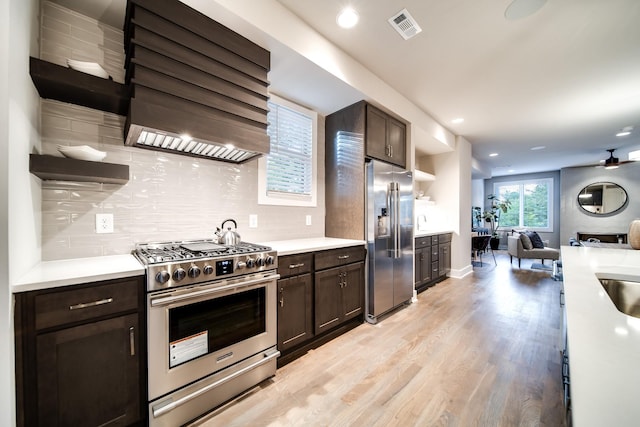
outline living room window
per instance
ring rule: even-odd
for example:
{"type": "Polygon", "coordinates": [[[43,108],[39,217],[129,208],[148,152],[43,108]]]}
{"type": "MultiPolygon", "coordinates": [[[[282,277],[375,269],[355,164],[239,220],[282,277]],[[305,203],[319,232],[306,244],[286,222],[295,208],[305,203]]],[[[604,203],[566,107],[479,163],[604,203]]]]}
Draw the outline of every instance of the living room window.
{"type": "Polygon", "coordinates": [[[505,229],[520,228],[525,228],[532,231],[553,232],[553,178],[538,179],[494,183],[494,192],[499,198],[508,200],[512,203],[510,209],[505,213],[501,212],[500,221],[500,227],[505,229]]]}
{"type": "Polygon", "coordinates": [[[269,205],[310,206],[315,207],[317,203],[317,168],[316,163],[317,141],[317,113],[274,95],[270,95],[267,132],[270,138],[270,153],[259,159],[258,184],[259,194],[257,203],[269,205]]]}

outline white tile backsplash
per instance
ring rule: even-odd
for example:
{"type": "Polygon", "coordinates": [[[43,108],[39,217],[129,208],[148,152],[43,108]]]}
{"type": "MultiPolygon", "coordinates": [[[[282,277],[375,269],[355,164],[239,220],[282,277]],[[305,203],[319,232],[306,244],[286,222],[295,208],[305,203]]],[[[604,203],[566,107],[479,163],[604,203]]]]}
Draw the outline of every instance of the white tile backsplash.
{"type": "MultiPolygon", "coordinates": [[[[107,152],[106,162],[125,164],[130,166],[130,181],[124,185],[59,181],[42,181],[42,260],[50,260],[130,253],[136,243],[173,240],[212,238],[215,230],[227,217],[237,220],[239,233],[245,241],[255,242],[324,236],[324,118],[319,117],[318,208],[307,208],[258,205],[258,161],[238,165],[127,146],[123,142],[124,117],[58,101],[41,99],[41,134],[43,154],[59,155],[56,145],[86,145],[107,152]],[[114,234],[95,234],[95,213],[114,213],[114,234]],[[258,215],[258,229],[248,228],[250,214],[258,215]],[[312,226],[305,226],[305,215],[312,215],[312,226]]],[[[67,57],[98,62],[118,81],[124,81],[122,31],[110,27],[54,4],[44,1],[42,5],[42,23],[41,58],[65,66],[67,57]]]]}

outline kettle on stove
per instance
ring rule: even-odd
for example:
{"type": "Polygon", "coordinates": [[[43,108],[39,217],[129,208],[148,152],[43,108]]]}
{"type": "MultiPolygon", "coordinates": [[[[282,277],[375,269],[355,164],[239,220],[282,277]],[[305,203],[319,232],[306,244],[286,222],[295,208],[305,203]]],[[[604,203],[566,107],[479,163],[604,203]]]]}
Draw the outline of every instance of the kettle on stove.
{"type": "Polygon", "coordinates": [[[222,222],[221,227],[217,227],[217,231],[215,233],[218,238],[218,243],[227,246],[233,246],[237,245],[241,242],[241,238],[237,231],[237,222],[233,219],[228,219],[222,222]],[[232,222],[234,226],[233,231],[230,226],[224,231],[224,227],[227,222],[232,222]]]}

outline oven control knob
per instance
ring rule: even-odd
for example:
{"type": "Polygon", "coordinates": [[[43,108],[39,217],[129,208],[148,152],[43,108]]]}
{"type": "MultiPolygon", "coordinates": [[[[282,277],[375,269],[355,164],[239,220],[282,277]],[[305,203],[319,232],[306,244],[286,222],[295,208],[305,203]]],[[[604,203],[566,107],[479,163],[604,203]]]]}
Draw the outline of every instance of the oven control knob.
{"type": "Polygon", "coordinates": [[[256,263],[258,267],[261,267],[265,265],[265,263],[264,258],[260,257],[259,256],[256,260],[256,263]]]}
{"type": "Polygon", "coordinates": [[[240,261],[239,263],[238,261],[236,268],[239,269],[243,269],[247,264],[244,262],[240,261]]]}
{"type": "Polygon", "coordinates": [[[248,260],[247,258],[246,264],[247,268],[253,268],[255,265],[255,261],[253,259],[249,258],[248,260]]]}
{"type": "Polygon", "coordinates": [[[155,277],[156,281],[157,282],[161,284],[168,282],[171,276],[170,275],[166,270],[162,270],[157,273],[155,277]]]}
{"type": "Polygon", "coordinates": [[[265,264],[268,265],[272,265],[274,262],[274,257],[269,255],[265,259],[265,264]]]}
{"type": "Polygon", "coordinates": [[[189,268],[188,273],[189,277],[194,278],[196,278],[200,275],[201,271],[199,267],[195,265],[194,265],[189,268]]]}
{"type": "Polygon", "coordinates": [[[213,268],[212,266],[207,264],[207,265],[204,266],[203,271],[205,275],[209,275],[213,273],[213,268]]]}
{"type": "Polygon", "coordinates": [[[181,268],[176,269],[173,274],[173,277],[175,281],[179,281],[183,280],[186,276],[187,273],[186,272],[184,269],[180,267],[181,268]]]}

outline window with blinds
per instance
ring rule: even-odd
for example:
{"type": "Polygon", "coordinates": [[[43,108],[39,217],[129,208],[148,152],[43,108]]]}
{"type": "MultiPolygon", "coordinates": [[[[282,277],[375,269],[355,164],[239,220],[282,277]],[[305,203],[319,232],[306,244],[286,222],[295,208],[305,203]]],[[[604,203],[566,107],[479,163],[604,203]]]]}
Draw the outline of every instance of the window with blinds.
{"type": "Polygon", "coordinates": [[[259,179],[259,204],[265,204],[292,205],[297,206],[316,206],[316,167],[316,128],[317,116],[315,112],[271,95],[269,103],[268,124],[267,132],[270,138],[270,153],[261,160],[259,179]]]}
{"type": "Polygon", "coordinates": [[[268,126],[267,132],[270,138],[270,152],[267,156],[267,194],[279,193],[306,198],[311,198],[312,176],[312,160],[313,136],[312,119],[308,116],[281,105],[269,101],[268,126]]]}

